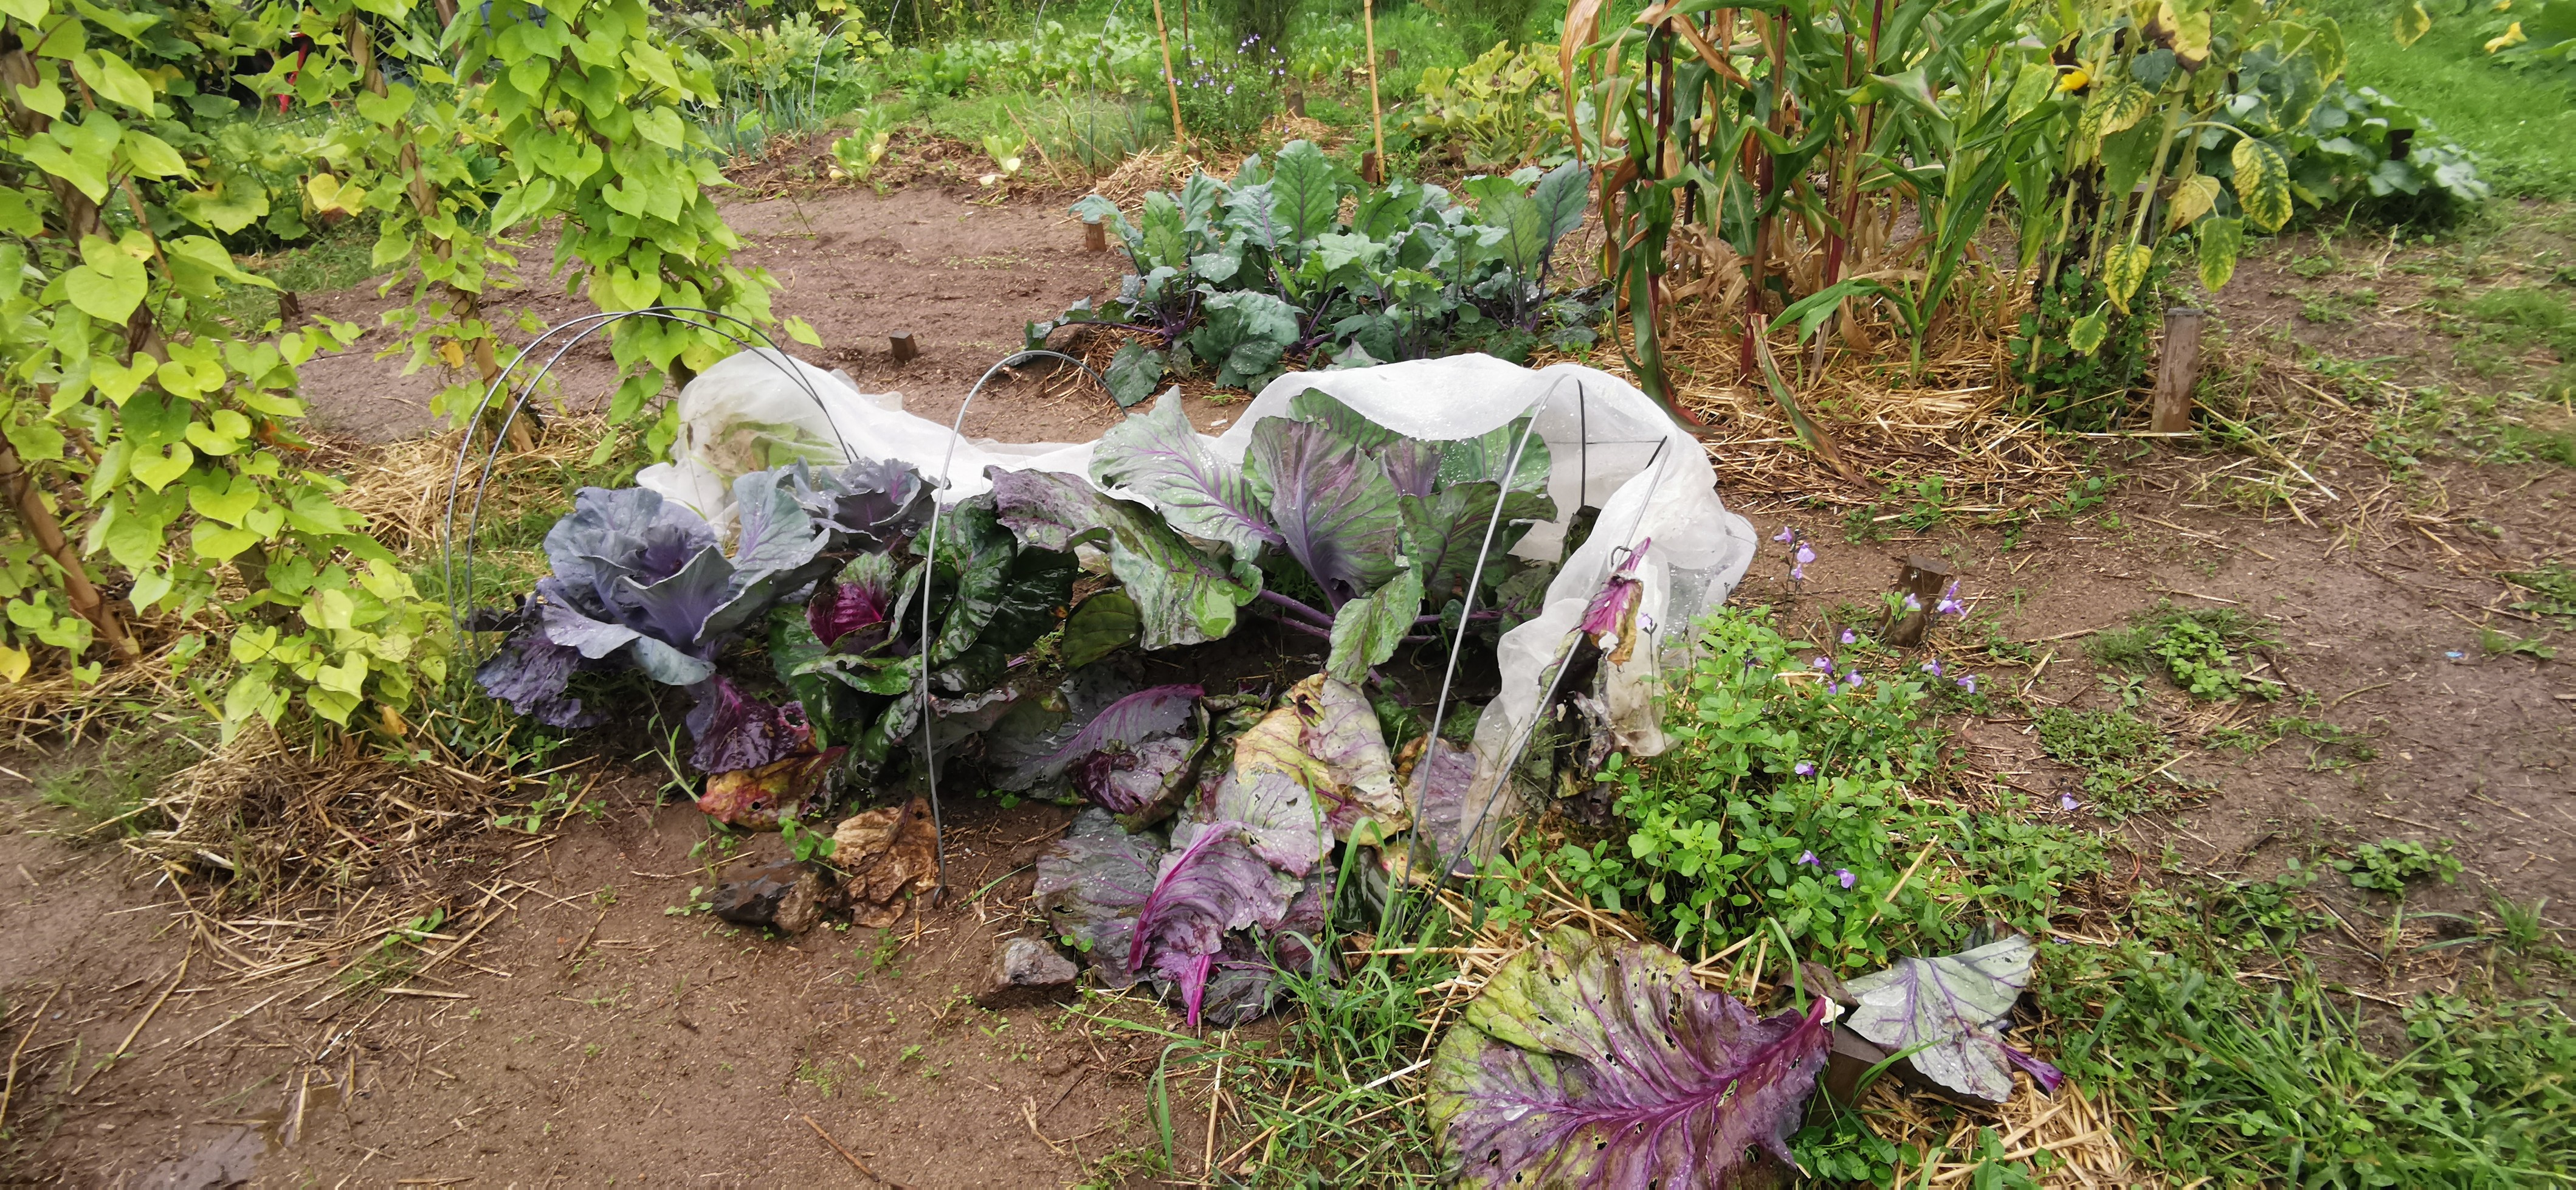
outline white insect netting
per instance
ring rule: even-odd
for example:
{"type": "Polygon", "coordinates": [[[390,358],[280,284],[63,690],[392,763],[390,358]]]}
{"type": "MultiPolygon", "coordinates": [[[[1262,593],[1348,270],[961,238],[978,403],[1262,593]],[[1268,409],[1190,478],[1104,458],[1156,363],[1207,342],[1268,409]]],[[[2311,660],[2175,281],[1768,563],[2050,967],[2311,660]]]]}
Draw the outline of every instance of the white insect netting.
{"type": "MultiPolygon", "coordinates": [[[[1650,756],[1667,746],[1653,703],[1667,669],[1685,663],[1692,621],[1725,600],[1747,570],[1758,546],[1749,522],[1724,507],[1704,452],[1652,399],[1616,376],[1562,363],[1534,371],[1480,354],[1337,371],[1288,373],[1269,383],[1221,435],[1202,440],[1214,458],[1240,464],[1256,422],[1285,414],[1294,395],[1318,389],[1386,428],[1420,439],[1460,439],[1487,433],[1528,415],[1548,448],[1557,521],[1534,525],[1512,552],[1529,562],[1556,562],[1579,509],[1598,508],[1592,531],[1553,575],[1540,613],[1501,637],[1501,693],[1485,708],[1474,737],[1479,772],[1467,802],[1467,822],[1489,824],[1477,839],[1481,853],[1518,809],[1501,779],[1504,766],[1525,743],[1588,606],[1620,567],[1639,582],[1636,646],[1616,665],[1605,656],[1604,692],[1616,746],[1650,756]]],[[[1011,443],[957,437],[945,426],[903,411],[900,394],[865,394],[848,378],[766,350],[731,356],[697,378],[681,392],[673,462],[645,468],[637,481],[723,525],[731,520],[730,484],[735,475],[801,458],[820,464],[855,457],[903,460],[943,485],[946,504],[989,490],[985,467],[1044,470],[1089,478],[1092,443],[1011,443]]]]}

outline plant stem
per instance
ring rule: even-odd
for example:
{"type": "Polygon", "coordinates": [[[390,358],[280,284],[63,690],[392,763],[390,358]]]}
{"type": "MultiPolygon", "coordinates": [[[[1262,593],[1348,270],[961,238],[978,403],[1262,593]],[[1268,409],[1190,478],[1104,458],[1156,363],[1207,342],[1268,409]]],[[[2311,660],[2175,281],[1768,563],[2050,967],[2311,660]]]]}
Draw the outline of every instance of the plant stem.
{"type": "Polygon", "coordinates": [[[1334,618],[1298,600],[1272,590],[1264,589],[1256,596],[1262,601],[1295,613],[1317,624],[1330,626],[1334,618]]]}

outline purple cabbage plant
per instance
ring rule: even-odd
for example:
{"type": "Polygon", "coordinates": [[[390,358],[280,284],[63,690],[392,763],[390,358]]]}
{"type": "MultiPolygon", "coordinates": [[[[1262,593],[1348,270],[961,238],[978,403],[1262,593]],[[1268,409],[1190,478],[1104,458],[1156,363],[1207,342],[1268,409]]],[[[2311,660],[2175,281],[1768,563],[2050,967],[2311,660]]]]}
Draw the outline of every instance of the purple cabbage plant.
{"type": "MultiPolygon", "coordinates": [[[[802,463],[740,476],[734,484],[735,512],[729,534],[683,505],[648,489],[583,489],[544,540],[551,571],[522,602],[511,634],[475,674],[483,689],[520,712],[554,727],[587,727],[601,717],[567,689],[575,673],[634,669],[658,682],[690,688],[698,701],[688,720],[694,743],[691,763],[707,773],[758,768],[811,750],[813,726],[801,704],[778,705],[747,696],[717,672],[717,657],[783,602],[795,600],[863,553],[888,551],[909,537],[929,513],[929,491],[907,464],[863,461],[819,471],[802,463]]],[[[875,629],[882,640],[887,593],[864,583],[823,581],[806,612],[838,641],[875,629]]]]}
{"type": "Polygon", "coordinates": [[[1198,613],[1217,575],[1232,579],[1237,597],[1215,611],[1230,630],[1235,607],[1254,602],[1285,629],[1330,641],[1329,673],[1352,681],[1407,642],[1429,641],[1435,629],[1465,606],[1470,578],[1479,578],[1471,619],[1493,622],[1505,614],[1496,604],[1513,570],[1504,554],[1534,523],[1557,515],[1546,491],[1549,464],[1544,441],[1515,422],[1474,438],[1425,443],[1380,427],[1324,393],[1310,389],[1292,398],[1287,414],[1257,423],[1240,466],[1212,456],[1170,393],[1105,434],[1093,455],[1090,475],[1103,490],[1150,504],[1176,533],[1174,541],[1132,542],[1116,519],[1129,500],[1070,490],[1070,481],[1026,476],[996,485],[1004,518],[1028,543],[1077,540],[1092,529],[1108,529],[1111,566],[1138,605],[1141,642],[1148,648],[1222,635],[1198,613]],[[1263,571],[1298,574],[1323,599],[1320,607],[1262,582],[1263,571]],[[1478,557],[1499,502],[1502,520],[1479,576],[1478,557]],[[1164,573],[1212,576],[1205,582],[1170,582],[1164,573]]]}

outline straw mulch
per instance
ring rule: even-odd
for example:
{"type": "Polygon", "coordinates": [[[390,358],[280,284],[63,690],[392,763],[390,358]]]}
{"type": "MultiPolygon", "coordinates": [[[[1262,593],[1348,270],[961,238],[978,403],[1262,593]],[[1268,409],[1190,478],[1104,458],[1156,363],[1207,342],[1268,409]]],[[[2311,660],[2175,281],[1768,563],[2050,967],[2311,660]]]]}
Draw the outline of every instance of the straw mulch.
{"type": "MultiPolygon", "coordinates": [[[[339,497],[340,506],[367,516],[371,534],[404,558],[435,558],[446,545],[451,479],[455,484],[454,532],[458,549],[463,549],[491,442],[479,433],[472,443],[461,478],[457,474],[458,451],[465,431],[447,430],[371,448],[341,461],[351,485],[339,497]]],[[[531,507],[565,505],[564,477],[585,464],[605,436],[615,433],[601,413],[550,415],[535,437],[531,452],[505,448],[491,467],[491,481],[483,487],[480,520],[483,531],[514,521],[531,507]]]]}
{"type": "MultiPolygon", "coordinates": [[[[2135,1185],[2142,1177],[2123,1144],[2119,1125],[2105,1108],[2070,1080],[2056,1096],[2043,1095],[2025,1075],[2015,1074],[2015,1097],[2002,1105],[1966,1105],[1906,1089],[1893,1077],[1874,1082],[1860,1104],[1864,1119],[1879,1137],[1924,1153],[1925,1165],[1898,1169],[1895,1185],[1961,1185],[1981,1166],[1982,1132],[1991,1129],[2007,1161],[2030,1160],[2046,1152],[2052,1167],[2037,1176],[2049,1187],[2098,1187],[2135,1185]]],[[[1426,1006],[1423,1018],[1436,1046],[1441,1026],[1459,1019],[1465,1007],[1512,957],[1558,926],[1573,925],[1594,934],[1636,941],[1651,939],[1651,930],[1635,918],[1598,909],[1549,876],[1552,887],[1530,886],[1538,899],[1532,920],[1512,929],[1490,919],[1478,930],[1466,898],[1444,891],[1440,901],[1469,943],[1442,951],[1457,961],[1459,974],[1423,990],[1438,1000],[1426,1006]]],[[[1770,938],[1762,933],[1700,960],[1690,970],[1703,987],[1727,992],[1757,1007],[1789,993],[1787,962],[1770,953],[1770,938]]],[[[2031,1039],[2025,1034],[2015,1041],[2028,1052],[2031,1039]]]]}
{"type": "Polygon", "coordinates": [[[546,787],[545,775],[514,775],[481,759],[459,758],[434,733],[403,724],[414,752],[400,759],[350,736],[291,745],[266,723],[257,721],[168,781],[157,795],[125,817],[156,825],[125,838],[124,846],[179,876],[213,876],[225,882],[235,899],[295,897],[321,886],[434,885],[430,871],[455,848],[483,849],[490,841],[473,838],[519,786],[546,787]]]}
{"type": "MultiPolygon", "coordinates": [[[[1767,497],[1843,507],[1914,500],[1914,491],[1879,488],[1879,481],[1914,482],[1937,475],[1950,512],[1971,516],[2003,513],[2058,495],[2081,474],[2080,466],[2037,420],[2011,411],[2015,387],[2006,348],[2019,288],[2005,276],[1987,276],[1980,285],[1964,280],[1946,315],[1935,319],[1916,370],[1900,329],[1882,322],[1865,322],[1855,340],[1831,332],[1819,368],[1812,343],[1802,346],[1783,333],[1769,342],[1774,357],[1809,418],[1834,439],[1843,459],[1873,482],[1851,483],[1801,440],[1759,375],[1740,368],[1741,325],[1735,305],[1716,296],[1685,304],[1671,314],[1662,345],[1683,406],[1713,427],[1701,435],[1722,489],[1731,496],[1767,497]]],[[[1605,322],[1605,341],[1582,362],[1634,381],[1620,347],[1627,336],[1624,315],[1605,322]]],[[[1547,351],[1545,363],[1573,357],[1547,351]]]]}

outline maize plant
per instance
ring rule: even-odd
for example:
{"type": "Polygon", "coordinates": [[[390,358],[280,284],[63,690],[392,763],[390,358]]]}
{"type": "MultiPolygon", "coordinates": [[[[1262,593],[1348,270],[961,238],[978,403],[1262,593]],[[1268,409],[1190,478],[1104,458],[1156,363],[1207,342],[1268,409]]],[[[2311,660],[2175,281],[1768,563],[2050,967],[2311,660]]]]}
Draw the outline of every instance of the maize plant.
{"type": "Polygon", "coordinates": [[[1917,364],[1926,331],[1961,301],[1970,269],[2001,273],[1981,242],[2008,193],[2019,212],[2018,268],[2035,285],[2072,272],[2098,295],[2070,334],[2098,346],[2113,314],[2125,314],[2165,233],[2192,227],[2207,282],[2224,284],[2246,221],[2270,231],[2290,215],[2287,167],[2259,129],[2296,127],[2343,66],[2332,23],[2294,21],[2260,0],[2218,8],[2203,0],[2120,2],[1997,0],[1965,6],[1926,0],[1787,0],[1727,6],[1708,0],[1662,0],[1617,29],[1603,30],[1600,0],[1575,0],[1559,47],[1568,119],[1595,174],[1605,241],[1603,267],[1629,317],[1629,360],[1646,389],[1695,424],[1674,402],[1662,346],[1676,307],[1708,301],[1738,316],[1740,372],[1761,377],[1806,441],[1831,457],[1831,444],[1808,422],[1772,360],[1764,335],[1795,323],[1801,337],[1830,332],[1862,354],[1882,351],[1872,326],[1894,331],[1917,364]]]}

